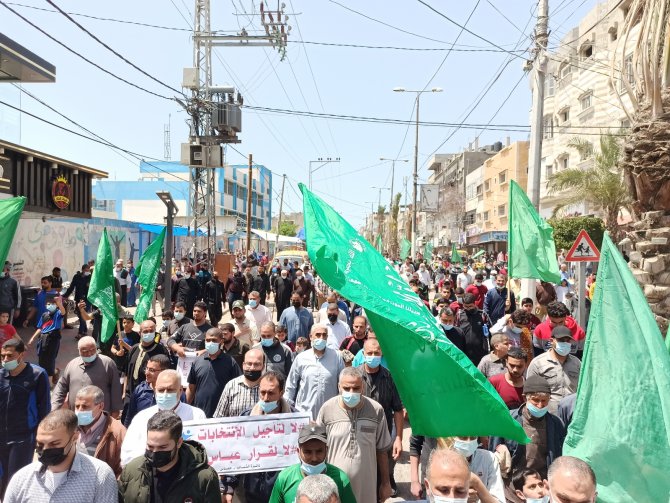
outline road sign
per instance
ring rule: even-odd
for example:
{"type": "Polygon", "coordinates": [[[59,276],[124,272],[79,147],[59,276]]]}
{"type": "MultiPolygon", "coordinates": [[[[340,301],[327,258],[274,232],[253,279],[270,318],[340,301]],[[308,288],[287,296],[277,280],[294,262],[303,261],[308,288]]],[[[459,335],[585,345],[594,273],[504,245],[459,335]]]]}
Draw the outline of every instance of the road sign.
{"type": "Polygon", "coordinates": [[[590,262],[599,261],[600,255],[599,251],[586,231],[582,229],[567,255],[565,260],[571,262],[590,262]]]}

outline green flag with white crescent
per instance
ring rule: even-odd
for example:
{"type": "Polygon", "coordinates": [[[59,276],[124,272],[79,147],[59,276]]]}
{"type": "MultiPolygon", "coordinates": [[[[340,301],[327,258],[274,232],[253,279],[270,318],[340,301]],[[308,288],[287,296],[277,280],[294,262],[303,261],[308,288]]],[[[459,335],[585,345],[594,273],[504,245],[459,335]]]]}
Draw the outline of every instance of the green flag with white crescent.
{"type": "Polygon", "coordinates": [[[524,191],[515,181],[511,180],[509,193],[508,270],[510,278],[531,278],[540,279],[547,282],[559,284],[561,280],[553,235],[553,228],[543,219],[539,215],[524,191]]]}
{"type": "Polygon", "coordinates": [[[141,323],[147,319],[151,304],[155,294],[157,280],[163,256],[163,248],[166,232],[165,227],[157,238],[150,244],[144,252],[135,271],[137,278],[137,282],[142,286],[142,292],[140,296],[135,314],[135,319],[136,323],[141,323]]]}
{"type": "Polygon", "coordinates": [[[114,334],[118,319],[115,285],[113,273],[114,264],[106,228],[104,228],[100,240],[95,265],[91,279],[87,297],[89,302],[97,307],[101,312],[103,317],[100,337],[103,343],[108,341],[114,334]]]}
{"type": "Polygon", "coordinates": [[[670,465],[670,357],[650,307],[637,281],[615,245],[606,233],[603,240],[594,300],[591,307],[577,396],[573,416],[563,448],[563,453],[586,460],[595,472],[598,485],[598,502],[609,503],[668,502],[670,493],[670,479],[668,472],[670,465]]]}
{"type": "Polygon", "coordinates": [[[404,237],[401,241],[400,248],[400,259],[403,260],[409,256],[411,252],[411,245],[410,241],[405,238],[404,237]]]}
{"type": "Polygon", "coordinates": [[[461,351],[448,340],[428,309],[388,262],[333,209],[301,184],[308,254],[320,276],[329,286],[351,301],[363,307],[374,329],[398,390],[411,418],[413,433],[435,437],[458,436],[500,436],[527,444],[528,440],[521,425],[513,419],[503,401],[489,382],[461,351]]]}

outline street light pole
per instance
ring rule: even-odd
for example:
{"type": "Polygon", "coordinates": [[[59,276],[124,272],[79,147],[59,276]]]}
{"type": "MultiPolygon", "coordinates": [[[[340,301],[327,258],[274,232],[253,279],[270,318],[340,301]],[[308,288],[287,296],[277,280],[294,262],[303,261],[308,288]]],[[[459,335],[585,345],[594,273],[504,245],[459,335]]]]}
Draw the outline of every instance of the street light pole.
{"type": "Polygon", "coordinates": [[[170,310],[171,302],[172,252],[174,247],[173,240],[173,228],[174,216],[178,213],[178,209],[169,191],[160,191],[155,193],[167,207],[166,228],[166,235],[164,245],[165,269],[165,273],[163,287],[163,302],[162,311],[170,310]]]}
{"type": "Polygon", "coordinates": [[[327,164],[332,163],[339,163],[341,158],[337,157],[338,158],[319,158],[315,160],[309,160],[309,168],[308,187],[311,192],[312,189],[312,173],[317,171],[327,164]],[[323,163],[314,169],[312,169],[312,163],[323,163]]]}
{"type": "Polygon", "coordinates": [[[414,261],[416,254],[416,247],[417,211],[417,197],[418,175],[418,152],[419,130],[419,113],[420,95],[426,92],[442,92],[442,88],[436,87],[429,90],[407,90],[401,87],[393,88],[393,92],[412,92],[416,93],[416,99],[415,103],[416,113],[416,126],[415,137],[414,160],[413,179],[412,202],[411,229],[411,256],[414,261]]]}
{"type": "Polygon", "coordinates": [[[391,189],[390,187],[391,194],[390,201],[389,210],[390,212],[393,206],[394,192],[394,180],[395,166],[395,162],[404,162],[406,163],[410,161],[406,159],[399,159],[380,157],[380,161],[392,161],[391,184],[391,189]]]}

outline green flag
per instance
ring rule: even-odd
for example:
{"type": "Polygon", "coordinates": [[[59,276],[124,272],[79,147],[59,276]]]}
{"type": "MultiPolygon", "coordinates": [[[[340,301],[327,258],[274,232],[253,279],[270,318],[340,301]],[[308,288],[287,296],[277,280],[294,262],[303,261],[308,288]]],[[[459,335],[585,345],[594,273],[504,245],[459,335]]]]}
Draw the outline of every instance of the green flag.
{"type": "Polygon", "coordinates": [[[669,352],[670,352],[670,327],[669,325],[665,340],[666,346],[669,352]]]}
{"type": "Polygon", "coordinates": [[[451,263],[458,264],[462,263],[462,258],[458,252],[457,250],[456,243],[452,243],[451,258],[451,263]]]}
{"type": "Polygon", "coordinates": [[[526,443],[528,440],[520,424],[513,420],[505,404],[488,381],[461,351],[448,340],[429,311],[409,286],[395,271],[391,265],[332,208],[301,184],[308,254],[320,276],[330,287],[364,308],[375,331],[404,404],[411,418],[413,433],[435,437],[456,436],[500,436],[526,443]]]}
{"type": "Polygon", "coordinates": [[[381,234],[378,234],[376,239],[375,246],[376,250],[380,252],[380,254],[383,250],[383,246],[381,234]]]}
{"type": "Polygon", "coordinates": [[[485,250],[481,249],[471,257],[474,259],[475,259],[484,254],[485,252],[485,250]]]}
{"type": "Polygon", "coordinates": [[[606,503],[665,502],[670,494],[670,478],[667,471],[670,465],[670,358],[651,310],[637,282],[614,244],[606,233],[603,240],[594,300],[591,308],[575,409],[563,449],[563,454],[575,456],[588,462],[595,472],[598,484],[598,501],[606,503]]]}
{"type": "Polygon", "coordinates": [[[165,227],[157,238],[149,245],[143,254],[135,271],[137,278],[137,283],[141,284],[142,290],[134,317],[136,322],[140,323],[146,320],[155,294],[157,280],[163,255],[163,248],[166,232],[165,227]]]}
{"type": "Polygon", "coordinates": [[[509,259],[508,270],[510,278],[531,278],[540,279],[552,283],[560,283],[561,279],[558,266],[552,227],[541,218],[524,191],[514,180],[510,181],[508,251],[509,259]]]}
{"type": "Polygon", "coordinates": [[[100,340],[104,343],[110,339],[114,333],[118,318],[115,286],[113,273],[114,265],[106,228],[104,228],[100,240],[94,270],[91,279],[87,299],[101,311],[103,317],[100,340]]]}
{"type": "Polygon", "coordinates": [[[5,199],[0,201],[0,236],[3,236],[0,240],[0,267],[4,267],[20,218],[26,201],[25,197],[22,196],[5,199]]]}
{"type": "Polygon", "coordinates": [[[409,256],[411,252],[411,245],[410,241],[405,238],[403,238],[400,245],[400,259],[403,260],[409,256]]]}
{"type": "Polygon", "coordinates": [[[428,240],[430,241],[427,241],[424,247],[424,259],[429,259],[432,257],[433,247],[432,241],[428,240]]]}

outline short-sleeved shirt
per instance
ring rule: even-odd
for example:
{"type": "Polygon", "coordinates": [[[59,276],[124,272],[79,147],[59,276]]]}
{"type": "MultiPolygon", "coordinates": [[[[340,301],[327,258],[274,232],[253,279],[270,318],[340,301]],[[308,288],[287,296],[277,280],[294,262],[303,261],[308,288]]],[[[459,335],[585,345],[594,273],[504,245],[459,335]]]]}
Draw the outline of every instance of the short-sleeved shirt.
{"type": "MultiPolygon", "coordinates": [[[[296,499],[297,488],[300,483],[305,477],[301,470],[301,464],[296,464],[283,469],[278,475],[273,488],[269,503],[294,503],[296,499]]],[[[356,499],[352,491],[350,481],[347,475],[339,468],[330,464],[326,463],[326,470],[323,474],[331,478],[337,486],[341,503],[356,503],[356,499]]]]}
{"type": "Polygon", "coordinates": [[[37,327],[43,333],[41,334],[59,333],[63,325],[63,316],[58,309],[52,313],[50,313],[47,311],[43,313],[38,322],[37,327]]]}
{"type": "Polygon", "coordinates": [[[11,324],[8,324],[0,326],[0,347],[7,341],[16,336],[17,332],[15,328],[11,324]]]}
{"type": "Polygon", "coordinates": [[[345,410],[340,404],[340,397],[336,396],[327,401],[322,407],[317,418],[317,423],[324,425],[327,430],[328,446],[327,461],[343,470],[349,477],[356,500],[360,502],[375,502],[377,497],[377,451],[389,451],[392,441],[387,426],[384,411],[379,403],[364,396],[361,397],[362,404],[359,409],[345,410]]]}
{"type": "Polygon", "coordinates": [[[523,393],[523,387],[518,388],[511,385],[506,379],[504,374],[498,374],[489,378],[489,382],[491,383],[510,410],[515,409],[525,402],[525,396],[523,393]]]}
{"type": "Polygon", "coordinates": [[[506,366],[505,359],[499,357],[493,353],[490,353],[481,359],[477,367],[487,378],[500,374],[506,373],[506,366]]]}
{"type": "Polygon", "coordinates": [[[209,354],[203,354],[194,361],[188,376],[188,383],[195,385],[195,396],[193,400],[193,405],[198,408],[204,411],[208,418],[212,418],[222,393],[226,385],[231,380],[241,375],[241,371],[237,363],[228,354],[221,353],[213,360],[209,354]]]}
{"type": "Polygon", "coordinates": [[[180,327],[168,341],[168,347],[173,343],[181,343],[186,351],[201,351],[205,349],[205,335],[208,330],[212,328],[211,324],[205,323],[197,327],[193,321],[180,327]]]}
{"type": "Polygon", "coordinates": [[[569,354],[566,359],[562,364],[556,359],[554,354],[551,350],[534,358],[529,365],[527,372],[527,377],[534,375],[538,375],[546,379],[551,389],[551,395],[549,405],[549,412],[555,415],[561,399],[566,396],[577,391],[581,362],[577,357],[569,354]]]}

